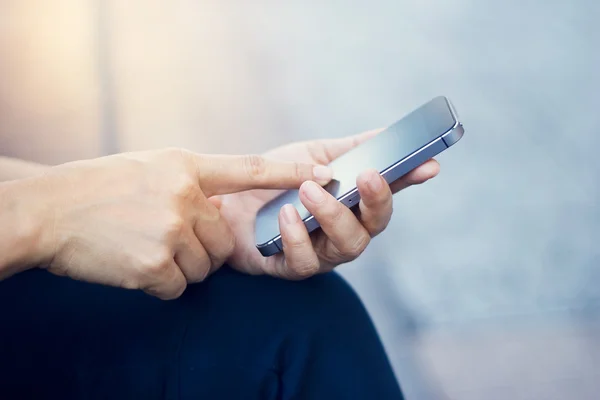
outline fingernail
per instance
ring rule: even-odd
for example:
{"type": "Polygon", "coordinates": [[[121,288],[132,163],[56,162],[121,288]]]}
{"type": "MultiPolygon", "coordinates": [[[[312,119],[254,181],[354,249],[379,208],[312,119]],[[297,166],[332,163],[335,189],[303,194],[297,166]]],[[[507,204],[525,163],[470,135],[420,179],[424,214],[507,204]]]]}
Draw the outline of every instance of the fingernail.
{"type": "Polygon", "coordinates": [[[383,186],[382,179],[380,175],[375,173],[369,173],[370,176],[367,182],[367,184],[371,191],[375,192],[375,193],[379,192],[382,188],[383,186]]]}
{"type": "Polygon", "coordinates": [[[331,180],[333,176],[333,172],[332,169],[326,166],[318,165],[320,166],[315,166],[313,169],[313,174],[316,181],[323,184],[327,183],[331,180]]]}
{"type": "Polygon", "coordinates": [[[317,183],[309,181],[304,184],[304,191],[309,200],[314,203],[318,203],[322,202],[325,198],[324,191],[317,183]]]}
{"type": "Polygon", "coordinates": [[[285,223],[288,224],[294,224],[298,222],[299,220],[299,216],[294,206],[290,204],[287,204],[283,206],[282,211],[283,218],[285,223]]]}

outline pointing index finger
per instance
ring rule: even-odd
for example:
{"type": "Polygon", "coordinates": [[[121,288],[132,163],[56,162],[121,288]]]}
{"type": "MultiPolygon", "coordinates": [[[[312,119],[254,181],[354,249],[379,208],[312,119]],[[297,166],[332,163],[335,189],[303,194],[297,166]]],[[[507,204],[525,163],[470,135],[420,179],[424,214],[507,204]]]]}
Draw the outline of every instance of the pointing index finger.
{"type": "Polygon", "coordinates": [[[195,159],[198,172],[198,179],[201,187],[207,197],[253,189],[290,189],[299,188],[303,182],[311,180],[324,185],[332,179],[332,170],[325,166],[294,162],[276,161],[257,155],[245,155],[241,156],[233,155],[196,155],[195,159]]]}

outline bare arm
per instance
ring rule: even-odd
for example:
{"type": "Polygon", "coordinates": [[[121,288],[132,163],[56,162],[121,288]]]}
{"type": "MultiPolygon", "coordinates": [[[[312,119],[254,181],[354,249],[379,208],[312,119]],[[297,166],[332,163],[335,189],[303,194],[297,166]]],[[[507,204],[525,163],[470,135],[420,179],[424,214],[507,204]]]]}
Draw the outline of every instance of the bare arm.
{"type": "Polygon", "coordinates": [[[31,162],[0,156],[0,182],[21,179],[41,174],[48,168],[48,166],[31,162]]]}
{"type": "MultiPolygon", "coordinates": [[[[45,206],[43,201],[39,201],[39,194],[31,179],[20,179],[7,182],[0,182],[0,280],[19,272],[23,271],[43,261],[38,255],[42,254],[37,249],[44,243],[41,234],[45,216],[44,211],[45,206]]],[[[24,170],[19,171],[22,175],[24,170]]]]}
{"type": "Polygon", "coordinates": [[[0,280],[23,270],[41,260],[35,259],[36,249],[40,241],[39,221],[34,220],[39,217],[39,207],[31,207],[30,200],[36,197],[35,191],[27,178],[34,177],[41,174],[49,167],[41,164],[0,156],[0,280]]]}

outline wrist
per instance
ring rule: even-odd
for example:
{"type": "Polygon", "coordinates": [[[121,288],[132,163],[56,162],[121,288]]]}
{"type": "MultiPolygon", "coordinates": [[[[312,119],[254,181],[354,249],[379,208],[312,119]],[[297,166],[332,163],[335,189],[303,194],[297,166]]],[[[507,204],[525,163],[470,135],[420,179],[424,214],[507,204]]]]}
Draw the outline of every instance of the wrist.
{"type": "Polygon", "coordinates": [[[41,182],[36,178],[0,183],[0,279],[51,262],[53,251],[49,245],[52,228],[52,213],[44,198],[43,192],[40,188],[41,182]]]}

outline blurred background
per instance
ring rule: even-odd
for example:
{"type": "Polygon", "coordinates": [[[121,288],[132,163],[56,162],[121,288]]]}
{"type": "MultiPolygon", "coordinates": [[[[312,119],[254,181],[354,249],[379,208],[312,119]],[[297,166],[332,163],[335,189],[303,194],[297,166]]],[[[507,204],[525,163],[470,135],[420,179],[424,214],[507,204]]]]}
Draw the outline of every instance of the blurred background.
{"type": "Polygon", "coordinates": [[[389,124],[436,95],[446,95],[454,102],[467,131],[460,143],[439,157],[443,172],[432,182],[408,190],[395,197],[395,214],[390,227],[358,261],[339,269],[361,294],[381,334],[408,399],[596,399],[600,390],[600,163],[595,153],[600,144],[600,51],[600,3],[590,0],[569,2],[549,0],[489,1],[375,0],[339,1],[145,0],[0,0],[0,154],[53,164],[117,152],[178,145],[199,152],[238,153],[259,152],[290,141],[322,137],[338,137],[389,124]]]}

